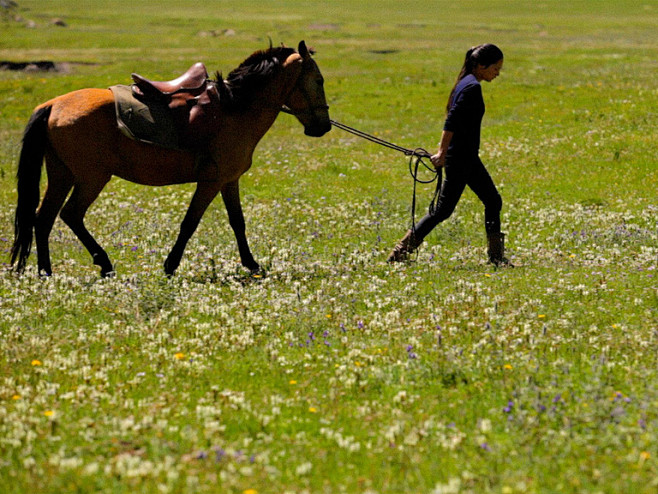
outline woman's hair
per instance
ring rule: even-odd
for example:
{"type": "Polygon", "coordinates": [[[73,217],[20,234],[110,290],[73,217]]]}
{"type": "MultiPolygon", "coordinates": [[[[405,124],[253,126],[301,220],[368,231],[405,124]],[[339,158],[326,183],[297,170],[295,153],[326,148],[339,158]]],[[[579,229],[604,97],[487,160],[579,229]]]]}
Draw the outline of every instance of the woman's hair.
{"type": "Polygon", "coordinates": [[[483,65],[485,68],[503,59],[503,53],[495,44],[482,44],[471,48],[466,53],[464,63],[449,96],[446,111],[449,111],[453,95],[457,85],[463,78],[470,74],[472,74],[477,65],[483,65]]]}

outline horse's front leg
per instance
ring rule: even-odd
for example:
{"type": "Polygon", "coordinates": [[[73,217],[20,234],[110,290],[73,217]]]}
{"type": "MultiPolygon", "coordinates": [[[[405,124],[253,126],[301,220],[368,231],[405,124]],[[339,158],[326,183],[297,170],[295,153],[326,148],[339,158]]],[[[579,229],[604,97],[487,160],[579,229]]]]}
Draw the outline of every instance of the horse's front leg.
{"type": "Polygon", "coordinates": [[[254,259],[250,250],[246,236],[246,231],[245,222],[240,200],[239,187],[238,180],[227,184],[221,190],[224,203],[228,214],[229,222],[234,232],[237,242],[242,265],[251,271],[256,272],[260,270],[260,266],[254,259]]]}
{"type": "Polygon", "coordinates": [[[199,182],[189,207],[181,225],[178,237],[173,247],[164,264],[165,273],[170,276],[174,274],[179,265],[183,255],[186,245],[198,226],[201,219],[207,208],[216,196],[220,188],[218,182],[199,182]]]}

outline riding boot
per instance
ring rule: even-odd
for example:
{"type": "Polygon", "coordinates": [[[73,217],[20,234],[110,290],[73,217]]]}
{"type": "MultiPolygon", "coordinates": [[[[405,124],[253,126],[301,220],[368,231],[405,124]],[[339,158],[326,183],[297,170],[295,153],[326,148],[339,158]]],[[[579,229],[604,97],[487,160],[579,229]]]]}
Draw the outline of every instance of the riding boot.
{"type": "Polygon", "coordinates": [[[497,266],[503,265],[504,266],[513,266],[504,255],[504,242],[505,234],[498,232],[500,233],[488,233],[487,237],[488,239],[488,250],[489,262],[497,266]]]}
{"type": "Polygon", "coordinates": [[[413,230],[408,230],[404,236],[399,241],[391,252],[386,262],[399,262],[407,260],[410,254],[413,253],[422,242],[422,240],[418,241],[415,236],[413,230]]]}

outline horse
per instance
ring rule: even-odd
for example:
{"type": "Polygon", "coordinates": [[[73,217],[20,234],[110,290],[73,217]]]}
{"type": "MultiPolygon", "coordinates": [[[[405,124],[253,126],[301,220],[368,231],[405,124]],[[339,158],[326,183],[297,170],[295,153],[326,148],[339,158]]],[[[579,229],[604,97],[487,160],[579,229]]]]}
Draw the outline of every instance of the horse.
{"type": "Polygon", "coordinates": [[[25,129],[17,174],[17,203],[14,222],[15,236],[11,251],[11,265],[15,272],[23,273],[35,235],[39,276],[51,276],[52,272],[48,239],[58,214],[86,248],[103,278],[116,273],[107,254],[85,227],[84,216],[113,175],[141,185],[160,186],[196,182],[196,188],[179,230],[178,236],[164,263],[165,275],[172,276],[180,264],[187,243],[195,231],[205,211],[220,192],[237,242],[241,264],[255,275],[261,269],[250,251],[240,199],[239,179],[251,166],[255,147],[272,125],[281,111],[293,114],[302,125],[307,136],[320,137],[332,129],[323,85],[323,77],[306,44],[301,40],[297,49],[281,46],[255,52],[230,73],[225,81],[218,71],[216,81],[221,95],[219,115],[204,146],[217,167],[211,179],[199,179],[195,152],[187,149],[171,149],[131,139],[118,129],[113,93],[110,89],[82,89],[58,96],[36,107],[25,129]],[[47,187],[40,204],[39,184],[44,158],[47,175],[47,187]]]}

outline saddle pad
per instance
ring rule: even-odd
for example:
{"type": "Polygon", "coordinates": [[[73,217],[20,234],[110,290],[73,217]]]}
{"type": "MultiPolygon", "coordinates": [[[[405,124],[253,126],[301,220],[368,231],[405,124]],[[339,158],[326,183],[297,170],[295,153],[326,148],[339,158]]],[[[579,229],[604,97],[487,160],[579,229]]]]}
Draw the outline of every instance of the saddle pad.
{"type": "Polygon", "coordinates": [[[163,103],[151,102],[145,103],[136,98],[133,94],[131,86],[123,85],[116,85],[109,88],[114,93],[117,120],[117,124],[122,133],[131,139],[171,149],[180,150],[180,138],[175,126],[173,117],[167,105],[163,103]]]}

